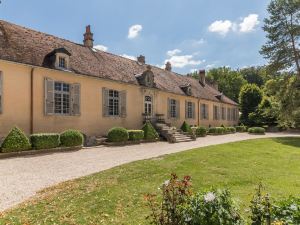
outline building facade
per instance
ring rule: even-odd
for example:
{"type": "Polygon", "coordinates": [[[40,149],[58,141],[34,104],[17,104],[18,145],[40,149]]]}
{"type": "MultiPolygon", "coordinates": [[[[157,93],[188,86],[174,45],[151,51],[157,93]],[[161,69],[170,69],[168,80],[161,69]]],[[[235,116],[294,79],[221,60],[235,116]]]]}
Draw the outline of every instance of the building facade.
{"type": "Polygon", "coordinates": [[[185,120],[191,125],[213,126],[228,125],[236,125],[238,121],[238,107],[236,103],[205,82],[205,71],[199,71],[199,80],[172,72],[171,64],[167,62],[165,70],[146,64],[145,57],[141,56],[135,61],[105,52],[93,49],[93,36],[88,25],[84,37],[84,41],[82,45],[16,25],[0,20],[0,137],[6,135],[13,126],[17,126],[24,130],[27,134],[41,132],[60,132],[70,128],[80,130],[87,135],[105,135],[111,127],[120,126],[130,129],[138,129],[142,127],[145,117],[154,121],[158,118],[163,119],[174,126],[179,127],[185,120]]]}

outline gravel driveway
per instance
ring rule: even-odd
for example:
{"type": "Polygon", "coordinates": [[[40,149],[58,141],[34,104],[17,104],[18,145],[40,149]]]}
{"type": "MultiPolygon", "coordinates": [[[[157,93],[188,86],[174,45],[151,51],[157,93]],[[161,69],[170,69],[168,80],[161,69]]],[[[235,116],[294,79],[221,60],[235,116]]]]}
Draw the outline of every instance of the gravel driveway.
{"type": "Polygon", "coordinates": [[[200,138],[196,141],[183,143],[171,144],[165,142],[151,143],[121,147],[105,147],[87,148],[79,151],[49,154],[45,155],[33,156],[5,159],[0,160],[0,211],[10,208],[35,195],[37,191],[64,181],[87,175],[114,167],[123,164],[138,160],[147,159],[158,156],[182,151],[194,148],[244,140],[250,139],[272,137],[295,136],[300,137],[300,135],[279,133],[269,133],[264,136],[256,136],[243,133],[239,133],[221,136],[208,136],[204,138],[200,138]]]}

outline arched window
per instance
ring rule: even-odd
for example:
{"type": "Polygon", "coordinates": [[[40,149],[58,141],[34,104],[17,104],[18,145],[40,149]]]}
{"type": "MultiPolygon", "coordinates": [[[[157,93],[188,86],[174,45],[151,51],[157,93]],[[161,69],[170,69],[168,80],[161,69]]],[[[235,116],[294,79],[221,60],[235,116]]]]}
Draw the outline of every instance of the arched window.
{"type": "Polygon", "coordinates": [[[145,105],[145,114],[148,115],[152,115],[152,97],[150,96],[145,96],[145,100],[144,103],[145,101],[144,107],[145,105]]]}

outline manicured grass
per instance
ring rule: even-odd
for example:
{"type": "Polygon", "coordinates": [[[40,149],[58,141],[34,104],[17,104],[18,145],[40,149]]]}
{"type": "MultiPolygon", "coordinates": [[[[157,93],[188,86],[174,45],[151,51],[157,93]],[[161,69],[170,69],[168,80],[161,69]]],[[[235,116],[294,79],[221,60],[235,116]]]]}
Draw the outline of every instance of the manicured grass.
{"type": "Polygon", "coordinates": [[[55,187],[44,190],[37,199],[22,205],[3,215],[0,219],[0,224],[128,224],[132,225],[139,224],[148,224],[145,219],[149,212],[143,198],[145,193],[157,193],[161,183],[168,178],[170,173],[175,172],[180,176],[187,175],[192,176],[194,190],[213,186],[222,188],[229,187],[243,209],[247,208],[255,188],[260,181],[272,196],[281,197],[292,195],[299,196],[300,190],[300,138],[275,138],[273,139],[263,139],[246,141],[201,148],[149,160],[135,162],[79,179],[61,184],[55,187]]]}

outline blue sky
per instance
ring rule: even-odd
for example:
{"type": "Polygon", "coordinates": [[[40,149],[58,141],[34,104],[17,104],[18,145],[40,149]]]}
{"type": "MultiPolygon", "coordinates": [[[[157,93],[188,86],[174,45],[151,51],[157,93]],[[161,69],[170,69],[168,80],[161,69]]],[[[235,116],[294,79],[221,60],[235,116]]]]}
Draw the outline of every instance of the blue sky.
{"type": "Polygon", "coordinates": [[[269,0],[87,0],[83,1],[75,0],[54,0],[50,1],[32,0],[21,1],[17,0],[2,0],[0,7],[0,19],[44,32],[76,42],[82,43],[85,26],[90,24],[94,35],[94,44],[104,50],[128,57],[135,57],[141,54],[145,55],[147,63],[163,66],[167,59],[171,61],[174,71],[184,74],[196,69],[207,69],[220,66],[229,66],[233,68],[241,68],[246,66],[261,65],[266,63],[259,53],[260,46],[265,42],[265,35],[261,28],[263,24],[263,19],[268,15],[266,10],[269,0]]]}

